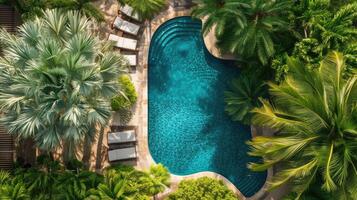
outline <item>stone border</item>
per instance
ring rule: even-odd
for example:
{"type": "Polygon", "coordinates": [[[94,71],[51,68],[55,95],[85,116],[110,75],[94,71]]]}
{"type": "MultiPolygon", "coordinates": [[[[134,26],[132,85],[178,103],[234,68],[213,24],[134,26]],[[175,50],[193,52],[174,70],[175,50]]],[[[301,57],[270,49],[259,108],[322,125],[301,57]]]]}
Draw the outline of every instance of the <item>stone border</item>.
{"type": "MultiPolygon", "coordinates": [[[[148,57],[151,38],[153,34],[161,24],[173,18],[183,16],[190,16],[190,9],[180,10],[174,10],[171,6],[169,8],[156,17],[148,25],[146,22],[146,26],[142,36],[139,42],[139,58],[138,84],[138,88],[140,88],[138,102],[139,105],[136,111],[136,115],[138,116],[138,150],[138,156],[137,169],[147,170],[152,164],[156,164],[150,153],[148,137],[148,80],[148,57]]],[[[266,196],[267,181],[271,179],[273,172],[270,168],[268,171],[266,182],[256,194],[248,198],[243,195],[230,181],[220,174],[214,172],[206,171],[184,176],[182,176],[171,174],[172,187],[159,196],[159,199],[166,197],[169,193],[177,188],[178,184],[181,180],[206,176],[220,180],[221,180],[236,194],[243,200],[258,200],[266,196]]],[[[216,48],[212,48],[212,35],[208,35],[204,38],[206,47],[213,56],[222,59],[229,59],[229,56],[222,56],[218,54],[216,48]]],[[[251,127],[252,138],[256,133],[256,128],[251,127]]]]}

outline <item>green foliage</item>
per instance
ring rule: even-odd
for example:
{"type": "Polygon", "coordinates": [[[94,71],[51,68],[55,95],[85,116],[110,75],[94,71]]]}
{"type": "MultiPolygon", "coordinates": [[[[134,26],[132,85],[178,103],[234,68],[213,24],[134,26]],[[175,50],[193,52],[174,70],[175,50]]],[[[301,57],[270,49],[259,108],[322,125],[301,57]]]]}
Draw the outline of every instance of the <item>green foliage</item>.
{"type": "MultiPolygon", "coordinates": [[[[294,6],[296,23],[295,26],[296,32],[300,32],[303,37],[300,41],[296,43],[291,55],[306,63],[307,68],[317,68],[321,60],[332,50],[336,50],[342,52],[345,56],[348,67],[346,74],[349,75],[353,69],[357,67],[356,63],[357,53],[357,44],[355,39],[357,35],[357,30],[354,24],[357,18],[357,2],[348,1],[312,0],[304,0],[294,6]],[[342,2],[346,2],[346,4],[340,3],[342,2]]],[[[281,74],[281,69],[286,67],[286,61],[280,63],[279,56],[274,59],[272,67],[276,72],[276,74],[281,74]]]]}
{"type": "Polygon", "coordinates": [[[271,137],[257,136],[248,144],[252,146],[250,155],[264,158],[264,163],[250,163],[249,167],[256,171],[265,170],[277,164],[282,168],[271,181],[270,187],[275,188],[287,182],[294,184],[293,190],[299,197],[310,185],[317,176],[323,177],[321,187],[328,192],[333,192],[340,199],[345,199],[357,195],[356,190],[357,176],[355,172],[355,164],[357,160],[356,138],[357,128],[356,108],[357,94],[357,75],[353,74],[346,79],[342,78],[346,68],[343,55],[332,51],[321,63],[319,69],[311,70],[298,60],[293,58],[288,59],[289,72],[285,80],[279,85],[270,83],[271,102],[264,100],[261,108],[254,109],[253,123],[257,125],[270,127],[278,132],[277,136],[271,137]]]}
{"type": "Polygon", "coordinates": [[[29,200],[30,198],[29,193],[27,189],[21,180],[16,180],[11,177],[10,173],[0,170],[0,199],[5,200],[29,200]]]}
{"type": "Polygon", "coordinates": [[[80,12],[90,18],[92,18],[100,22],[104,21],[104,16],[102,12],[92,3],[92,0],[16,0],[11,4],[14,4],[16,8],[20,13],[23,20],[29,20],[33,19],[37,16],[43,16],[43,10],[59,8],[67,10],[76,10],[80,12]]]}
{"type": "Polygon", "coordinates": [[[291,5],[291,0],[280,0],[276,1],[270,0],[252,0],[248,1],[240,0],[205,0],[199,1],[198,6],[192,12],[193,16],[201,18],[207,17],[204,22],[203,30],[205,34],[214,26],[216,26],[215,34],[218,40],[218,46],[225,52],[229,52],[234,53],[245,60],[253,60],[258,59],[262,65],[268,64],[269,59],[274,55],[275,51],[274,37],[280,32],[289,30],[289,25],[286,21],[285,16],[288,12],[291,5]]]}
{"type": "Polygon", "coordinates": [[[38,159],[39,167],[27,169],[18,168],[11,174],[0,170],[0,199],[19,200],[31,199],[42,200],[88,200],[105,199],[118,200],[124,199],[149,200],[151,196],[155,195],[163,191],[169,184],[169,174],[166,168],[161,165],[152,166],[148,172],[135,170],[132,166],[122,166],[109,168],[104,171],[104,176],[96,173],[80,169],[74,170],[65,169],[59,162],[53,160],[47,156],[42,156],[38,159]]]}
{"type": "Polygon", "coordinates": [[[170,176],[167,169],[160,164],[155,166],[151,166],[150,171],[147,172],[135,170],[133,167],[123,166],[118,166],[108,168],[104,176],[104,182],[98,185],[97,189],[90,190],[90,198],[96,199],[97,198],[121,199],[125,198],[143,200],[150,199],[150,196],[153,196],[161,192],[163,192],[166,187],[169,186],[169,178],[170,176]]]}
{"type": "Polygon", "coordinates": [[[40,148],[50,151],[58,147],[64,141],[68,147],[68,154],[72,156],[76,144],[82,142],[85,136],[92,136],[95,127],[107,125],[111,117],[110,99],[119,91],[116,79],[124,70],[124,60],[120,56],[105,48],[109,44],[100,40],[88,31],[90,25],[87,19],[75,11],[65,12],[57,10],[49,10],[44,13],[45,17],[32,21],[28,21],[19,27],[19,33],[15,36],[3,30],[0,31],[0,41],[2,45],[4,54],[0,59],[0,98],[1,112],[8,113],[2,119],[10,133],[23,138],[32,137],[40,148]]]}
{"type": "Polygon", "coordinates": [[[251,110],[257,107],[260,107],[261,105],[259,98],[265,96],[267,91],[264,83],[261,76],[255,73],[245,73],[247,74],[242,74],[237,78],[233,80],[231,86],[231,90],[224,92],[226,105],[225,109],[227,113],[231,116],[233,121],[240,121],[246,124],[251,124],[251,110]]]}
{"type": "Polygon", "coordinates": [[[218,200],[236,200],[237,198],[234,193],[225,186],[222,181],[219,181],[211,178],[205,177],[200,177],[202,178],[194,179],[184,180],[180,182],[178,189],[174,192],[170,194],[167,200],[209,200],[213,199],[218,200]]]}
{"type": "Polygon", "coordinates": [[[141,20],[149,20],[151,19],[163,9],[166,5],[166,0],[118,0],[118,2],[122,5],[127,4],[133,8],[135,14],[136,12],[141,20]]]}
{"type": "Polygon", "coordinates": [[[120,87],[122,92],[118,95],[111,99],[111,106],[114,111],[126,110],[131,109],[134,104],[136,103],[137,99],[137,93],[133,84],[128,75],[122,75],[124,76],[120,76],[118,80],[119,84],[119,88],[120,87]]]}

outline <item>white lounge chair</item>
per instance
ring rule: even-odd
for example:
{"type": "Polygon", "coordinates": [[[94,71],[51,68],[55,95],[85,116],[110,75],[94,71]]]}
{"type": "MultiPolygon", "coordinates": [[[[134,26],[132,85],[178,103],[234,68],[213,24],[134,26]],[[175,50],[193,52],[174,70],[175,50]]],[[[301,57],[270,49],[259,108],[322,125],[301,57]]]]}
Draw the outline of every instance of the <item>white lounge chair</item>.
{"type": "Polygon", "coordinates": [[[140,21],[139,15],[136,13],[134,13],[133,8],[128,5],[123,5],[125,6],[120,6],[120,10],[119,8],[120,12],[121,12],[127,16],[138,21],[140,21]]]}
{"type": "Polygon", "coordinates": [[[117,16],[114,21],[113,26],[118,29],[130,34],[135,35],[137,35],[140,28],[140,26],[124,20],[117,16]]]}
{"type": "Polygon", "coordinates": [[[126,130],[128,131],[117,132],[109,133],[108,136],[108,144],[122,143],[135,142],[136,142],[135,130],[126,130]]]}
{"type": "Polygon", "coordinates": [[[109,161],[113,161],[128,160],[137,158],[136,149],[135,147],[128,147],[130,148],[117,149],[108,151],[108,157],[109,161]]]}
{"type": "Polygon", "coordinates": [[[127,59],[129,65],[132,66],[136,66],[137,64],[137,56],[135,55],[123,55],[124,58],[127,59]]]}
{"type": "Polygon", "coordinates": [[[122,37],[112,34],[110,34],[108,40],[115,42],[114,45],[119,48],[131,50],[136,50],[137,46],[137,40],[122,37]]]}

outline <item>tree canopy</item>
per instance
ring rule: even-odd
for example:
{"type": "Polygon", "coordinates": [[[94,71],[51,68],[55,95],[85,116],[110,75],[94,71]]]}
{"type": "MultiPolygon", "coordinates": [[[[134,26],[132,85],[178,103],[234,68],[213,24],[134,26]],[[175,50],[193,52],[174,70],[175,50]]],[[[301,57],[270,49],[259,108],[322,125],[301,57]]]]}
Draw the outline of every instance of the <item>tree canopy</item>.
{"type": "Polygon", "coordinates": [[[272,189],[290,181],[294,185],[293,190],[299,197],[318,176],[322,177],[321,186],[325,191],[339,195],[337,199],[348,199],[356,196],[357,173],[355,164],[357,160],[356,138],[357,130],[357,103],[357,75],[355,74],[345,79],[343,75],[347,67],[343,55],[337,52],[332,52],[324,58],[317,70],[309,70],[305,64],[294,58],[288,59],[289,72],[285,80],[278,85],[273,83],[269,83],[270,89],[271,101],[263,100],[263,106],[253,110],[253,124],[270,127],[279,132],[273,137],[258,136],[252,139],[250,155],[263,157],[264,163],[251,163],[250,168],[257,171],[265,170],[277,164],[281,167],[270,184],[272,189]]]}
{"type": "Polygon", "coordinates": [[[0,41],[3,47],[3,55],[0,59],[0,100],[1,112],[7,114],[2,119],[6,126],[9,133],[24,138],[32,137],[39,147],[46,150],[53,150],[58,147],[64,142],[68,145],[68,151],[74,149],[74,145],[82,141],[85,136],[94,134],[97,126],[106,126],[111,116],[110,100],[118,91],[117,78],[125,69],[124,61],[121,56],[110,51],[110,44],[100,40],[89,31],[89,20],[76,11],[65,12],[58,10],[47,10],[42,18],[37,18],[31,21],[27,21],[19,27],[18,35],[12,35],[4,30],[0,30],[0,41]]]}

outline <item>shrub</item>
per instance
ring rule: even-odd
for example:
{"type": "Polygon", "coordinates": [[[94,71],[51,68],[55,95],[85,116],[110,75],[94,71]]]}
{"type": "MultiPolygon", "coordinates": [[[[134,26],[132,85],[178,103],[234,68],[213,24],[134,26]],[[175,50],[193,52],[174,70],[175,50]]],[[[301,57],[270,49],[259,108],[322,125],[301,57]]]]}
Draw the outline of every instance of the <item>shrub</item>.
{"type": "Polygon", "coordinates": [[[184,180],[180,182],[179,186],[177,191],[169,195],[168,200],[209,200],[213,199],[218,200],[236,200],[237,198],[234,193],[225,186],[222,181],[220,181],[207,177],[203,177],[201,178],[188,180],[184,180]]]}
{"type": "Polygon", "coordinates": [[[120,76],[118,81],[121,88],[121,91],[123,91],[123,93],[119,94],[112,99],[111,102],[111,106],[114,111],[118,111],[127,110],[129,109],[136,103],[137,99],[137,94],[134,86],[132,82],[129,77],[130,76],[124,75],[122,76],[120,76]]]}

